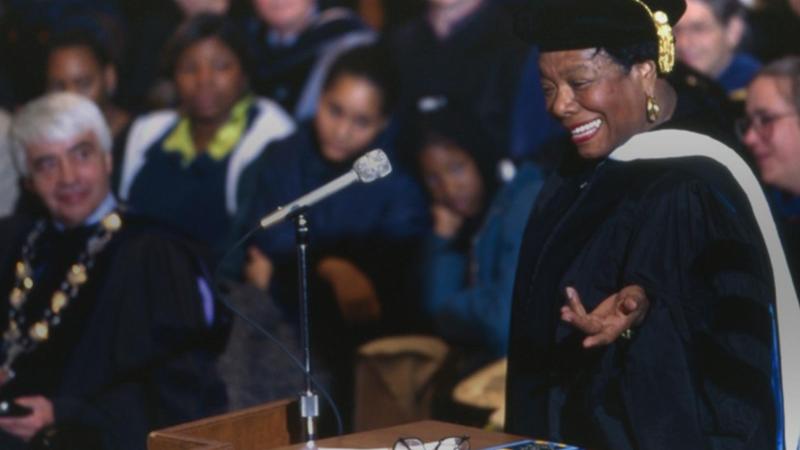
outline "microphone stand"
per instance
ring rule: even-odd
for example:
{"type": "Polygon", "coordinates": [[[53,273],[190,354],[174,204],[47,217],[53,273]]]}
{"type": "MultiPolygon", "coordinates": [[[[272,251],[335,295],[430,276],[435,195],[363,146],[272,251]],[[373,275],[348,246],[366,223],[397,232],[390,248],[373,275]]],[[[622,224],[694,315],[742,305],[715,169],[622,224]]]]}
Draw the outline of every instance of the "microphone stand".
{"type": "Polygon", "coordinates": [[[313,388],[312,377],[311,359],[309,299],[308,274],[308,221],[302,209],[294,214],[294,221],[296,228],[296,242],[298,262],[300,333],[301,345],[303,349],[303,354],[305,389],[299,396],[300,414],[307,447],[314,447],[314,443],[318,436],[317,423],[319,415],[319,397],[313,388]]]}

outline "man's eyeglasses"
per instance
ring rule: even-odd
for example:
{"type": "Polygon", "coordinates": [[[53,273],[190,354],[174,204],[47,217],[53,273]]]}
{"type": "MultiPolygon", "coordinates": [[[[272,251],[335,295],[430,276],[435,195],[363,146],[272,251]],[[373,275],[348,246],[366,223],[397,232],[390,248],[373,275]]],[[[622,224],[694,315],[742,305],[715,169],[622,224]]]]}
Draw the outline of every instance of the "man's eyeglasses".
{"type": "Polygon", "coordinates": [[[762,113],[740,118],[735,123],[735,127],[738,137],[743,140],[748,132],[751,128],[763,139],[770,139],[772,135],[774,124],[781,119],[788,117],[798,116],[798,112],[785,112],[787,113],[771,114],[762,113]]]}
{"type": "Polygon", "coordinates": [[[447,437],[440,439],[433,447],[429,444],[426,448],[425,442],[419,438],[415,437],[402,437],[397,439],[392,448],[394,450],[470,450],[469,440],[469,436],[455,436],[453,437],[447,437]]]}

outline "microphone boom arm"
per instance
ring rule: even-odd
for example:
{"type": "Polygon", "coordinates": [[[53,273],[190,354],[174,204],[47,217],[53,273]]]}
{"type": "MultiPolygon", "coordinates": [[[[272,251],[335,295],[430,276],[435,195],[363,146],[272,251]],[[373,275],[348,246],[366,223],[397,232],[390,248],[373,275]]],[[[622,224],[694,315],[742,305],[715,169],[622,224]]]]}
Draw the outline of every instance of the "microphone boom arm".
{"type": "Polygon", "coordinates": [[[392,168],[388,158],[382,150],[376,149],[365,153],[355,161],[351,170],[335,179],[316,189],[306,194],[289,204],[278,208],[259,221],[260,228],[265,229],[283,221],[323,199],[357,182],[370,183],[391,173],[392,168]]]}
{"type": "Polygon", "coordinates": [[[298,199],[291,204],[285,207],[280,207],[260,220],[260,228],[265,229],[283,221],[300,211],[304,210],[331,194],[360,180],[354,171],[350,171],[345,174],[335,179],[323,187],[308,193],[298,199]]]}

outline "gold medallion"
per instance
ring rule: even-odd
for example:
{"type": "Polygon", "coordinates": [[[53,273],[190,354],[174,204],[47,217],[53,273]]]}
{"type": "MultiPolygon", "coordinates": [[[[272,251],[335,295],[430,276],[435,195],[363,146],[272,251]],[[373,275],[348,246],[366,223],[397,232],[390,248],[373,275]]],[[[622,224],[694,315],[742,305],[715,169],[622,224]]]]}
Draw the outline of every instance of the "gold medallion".
{"type": "Polygon", "coordinates": [[[122,220],[120,216],[116,213],[111,213],[104,218],[101,223],[105,230],[109,232],[114,232],[118,230],[122,225],[122,220]]]}
{"type": "Polygon", "coordinates": [[[65,306],[67,305],[68,299],[67,295],[62,291],[56,291],[53,295],[51,302],[51,309],[54,314],[58,315],[65,306]]]}
{"type": "Polygon", "coordinates": [[[82,264],[73,264],[68,274],[67,279],[70,285],[75,286],[79,286],[85,283],[88,279],[87,275],[87,271],[86,267],[82,264]]]}
{"type": "Polygon", "coordinates": [[[25,278],[30,276],[30,272],[31,272],[28,266],[22,261],[18,261],[16,264],[16,276],[20,279],[25,278]]]}
{"type": "Polygon", "coordinates": [[[79,288],[88,281],[88,267],[91,267],[97,254],[101,252],[110,241],[114,233],[122,227],[122,218],[116,213],[111,213],[101,221],[97,234],[88,239],[84,252],[78,257],[78,262],[69,267],[65,280],[60,289],[55,291],[51,297],[50,310],[45,312],[45,318],[33,324],[25,330],[21,330],[18,320],[25,324],[23,307],[27,299],[29,291],[34,288],[33,272],[30,261],[34,255],[35,242],[46,227],[45,222],[41,220],[30,233],[22,252],[23,259],[15,264],[16,283],[9,295],[9,302],[14,310],[8,319],[8,328],[2,335],[5,352],[5,360],[0,367],[0,387],[15,376],[12,366],[18,356],[31,351],[39,344],[49,339],[52,327],[57,327],[61,321],[60,314],[78,294],[79,288]],[[25,337],[26,331],[30,341],[25,337]]]}
{"type": "Polygon", "coordinates": [[[39,321],[31,327],[30,332],[30,336],[33,340],[37,342],[41,342],[46,341],[49,337],[49,326],[47,322],[43,321],[39,321]]]}
{"type": "Polygon", "coordinates": [[[9,297],[12,305],[17,310],[22,304],[24,298],[24,294],[22,290],[18,288],[14,288],[11,292],[9,297]]]}

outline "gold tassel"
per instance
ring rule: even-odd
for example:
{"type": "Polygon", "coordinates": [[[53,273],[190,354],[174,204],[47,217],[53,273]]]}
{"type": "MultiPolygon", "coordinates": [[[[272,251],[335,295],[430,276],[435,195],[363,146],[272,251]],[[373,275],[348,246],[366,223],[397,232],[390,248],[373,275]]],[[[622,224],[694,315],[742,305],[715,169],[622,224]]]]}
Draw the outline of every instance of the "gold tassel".
{"type": "Polygon", "coordinates": [[[658,45],[659,49],[658,62],[659,71],[663,74],[671,73],[675,63],[675,46],[673,33],[668,16],[665,12],[659,10],[654,12],[650,8],[647,4],[640,0],[633,0],[637,3],[644,7],[647,12],[653,20],[658,38],[658,45]]]}

